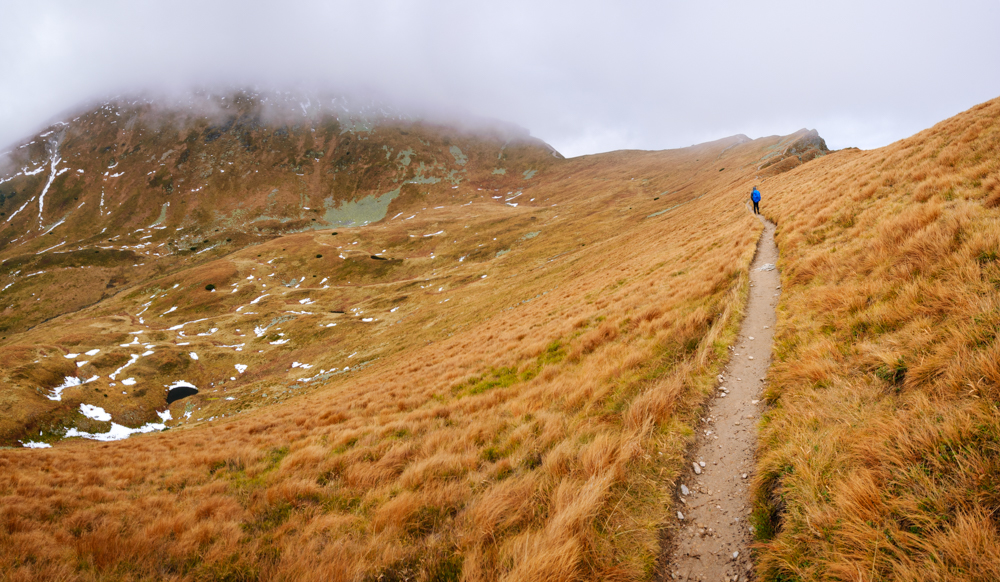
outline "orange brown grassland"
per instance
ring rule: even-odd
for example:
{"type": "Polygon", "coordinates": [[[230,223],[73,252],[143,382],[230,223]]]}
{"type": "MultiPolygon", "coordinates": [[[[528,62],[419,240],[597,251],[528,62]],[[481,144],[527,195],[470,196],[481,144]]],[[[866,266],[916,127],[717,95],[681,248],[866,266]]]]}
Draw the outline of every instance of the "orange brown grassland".
{"type": "Polygon", "coordinates": [[[766,214],[777,222],[783,285],[768,398],[773,407],[762,427],[754,513],[760,541],[759,573],[771,580],[1000,580],[1000,411],[1000,147],[1000,100],[992,100],[889,147],[871,151],[838,152],[765,182],[766,214]]]}
{"type": "Polygon", "coordinates": [[[761,228],[745,206],[750,186],[762,182],[764,212],[778,224],[783,290],[755,487],[759,574],[766,579],[989,579],[997,577],[997,410],[1000,253],[997,101],[992,101],[895,145],[869,152],[845,150],[819,157],[793,149],[807,134],[753,140],[736,138],[665,152],[619,152],[552,162],[512,207],[481,193],[451,202],[443,185],[423,199],[404,201],[423,212],[411,221],[387,219],[365,227],[284,235],[163,275],[25,331],[0,344],[7,381],[19,383],[2,396],[19,417],[0,428],[25,440],[38,431],[52,449],[0,449],[0,579],[13,580],[641,580],[656,577],[677,478],[701,411],[736,332],[747,291],[747,272],[761,228]],[[135,363],[135,376],[157,386],[183,376],[203,388],[197,396],[171,404],[171,430],[108,443],[56,438],[65,423],[96,432],[74,409],[89,397],[138,424],[163,407],[162,395],[120,395],[103,380],[68,391],[57,405],[42,394],[75,365],[61,355],[101,346],[102,354],[79,368],[103,376],[129,360],[122,350],[146,302],[156,354],[135,363]],[[282,281],[317,278],[304,289],[275,281],[270,292],[240,282],[273,269],[282,281]],[[295,360],[324,369],[356,362],[351,371],[308,382],[295,360]],[[166,327],[210,317],[181,339],[166,327]],[[234,363],[248,363],[247,375],[228,381],[234,363]],[[247,344],[239,355],[222,342],[247,344]],[[360,259],[383,252],[394,261],[360,259]]]}
{"type": "Polygon", "coordinates": [[[559,162],[514,207],[476,193],[467,206],[452,203],[411,220],[387,220],[359,229],[321,230],[283,236],[158,279],[30,330],[5,343],[4,356],[19,365],[13,397],[23,425],[19,438],[54,443],[53,449],[0,450],[0,573],[7,580],[284,580],[639,580],[655,576],[673,485],[701,408],[733,337],[747,289],[747,270],[761,229],[742,201],[758,159],[787,138],[735,138],[670,152],[618,152],[559,162]],[[199,395],[170,404],[172,430],[106,443],[58,437],[67,423],[93,433],[107,429],[77,413],[77,404],[94,402],[137,426],[162,407],[162,389],[125,393],[103,378],[127,361],[129,330],[144,329],[152,354],[127,370],[147,386],[183,378],[202,387],[199,395]],[[43,392],[74,367],[64,355],[101,345],[101,355],[78,366],[102,380],[66,390],[60,403],[46,400],[43,392]],[[307,383],[291,360],[324,368],[358,362],[351,370],[307,383]],[[282,319],[261,338],[247,332],[304,307],[323,309],[282,319]],[[273,268],[279,281],[302,275],[309,290],[265,278],[273,268]],[[274,283],[266,290],[235,285],[254,276],[274,283]],[[208,317],[179,337],[165,327],[208,317]],[[249,364],[246,375],[228,382],[234,364],[249,364]],[[247,342],[245,353],[224,349],[223,342],[247,342]],[[388,262],[367,258],[384,252],[388,262]]]}

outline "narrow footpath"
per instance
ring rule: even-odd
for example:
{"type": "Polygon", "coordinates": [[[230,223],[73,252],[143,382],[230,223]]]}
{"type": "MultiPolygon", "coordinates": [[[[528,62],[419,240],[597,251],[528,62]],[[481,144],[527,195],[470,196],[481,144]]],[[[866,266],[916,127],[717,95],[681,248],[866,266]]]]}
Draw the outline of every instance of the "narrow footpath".
{"type": "Polygon", "coordinates": [[[679,479],[673,545],[667,552],[666,580],[744,581],[753,579],[752,563],[749,550],[753,537],[749,519],[751,508],[749,486],[752,475],[757,438],[757,426],[763,407],[761,396],[770,361],[776,305],[781,291],[779,274],[776,267],[778,252],[774,239],[775,225],[759,216],[765,226],[750,271],[751,290],[745,316],[737,340],[731,350],[729,363],[719,376],[715,396],[700,424],[690,464],[679,479]]]}

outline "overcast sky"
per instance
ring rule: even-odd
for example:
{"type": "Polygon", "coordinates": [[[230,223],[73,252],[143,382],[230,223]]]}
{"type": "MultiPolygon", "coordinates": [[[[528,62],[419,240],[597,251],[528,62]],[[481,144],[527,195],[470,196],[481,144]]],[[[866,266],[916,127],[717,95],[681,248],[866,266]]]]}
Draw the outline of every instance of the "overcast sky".
{"type": "Polygon", "coordinates": [[[883,146],[1000,94],[1000,0],[783,2],[526,0],[356,1],[68,0],[0,1],[0,150],[22,139],[59,114],[97,96],[144,90],[224,83],[278,87],[302,84],[363,89],[517,123],[568,156],[627,148],[654,149],[682,147],[739,133],[754,137],[790,133],[802,127],[817,129],[831,148],[883,146]]]}

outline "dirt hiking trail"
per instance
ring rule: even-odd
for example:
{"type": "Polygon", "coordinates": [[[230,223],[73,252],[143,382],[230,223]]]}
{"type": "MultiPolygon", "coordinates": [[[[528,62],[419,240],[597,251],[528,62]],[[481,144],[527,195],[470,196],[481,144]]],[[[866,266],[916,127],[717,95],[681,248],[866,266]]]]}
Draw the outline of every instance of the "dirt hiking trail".
{"type": "Polygon", "coordinates": [[[781,291],[779,274],[776,267],[778,252],[774,239],[775,225],[759,216],[765,226],[750,271],[750,296],[737,341],[730,350],[730,361],[719,376],[715,395],[699,425],[690,465],[683,471],[677,485],[678,511],[673,528],[673,546],[667,552],[666,580],[746,581],[753,578],[752,563],[749,550],[753,535],[749,519],[751,507],[749,490],[757,439],[757,426],[763,406],[761,395],[770,361],[775,319],[775,308],[781,291]]]}

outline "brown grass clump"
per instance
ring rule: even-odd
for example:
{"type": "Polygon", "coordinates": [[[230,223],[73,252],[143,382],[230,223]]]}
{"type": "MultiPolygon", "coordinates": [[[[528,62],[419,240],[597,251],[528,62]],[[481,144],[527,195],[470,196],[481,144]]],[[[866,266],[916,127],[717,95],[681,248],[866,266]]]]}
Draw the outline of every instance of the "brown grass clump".
{"type": "Polygon", "coordinates": [[[1000,218],[996,206],[1000,161],[1000,100],[993,100],[879,151],[842,151],[765,182],[765,213],[777,222],[784,284],[768,398],[774,407],[763,425],[754,517],[760,544],[759,574],[767,580],[990,580],[1000,578],[997,481],[1000,474],[1000,424],[996,404],[1000,398],[1000,218]]]}

